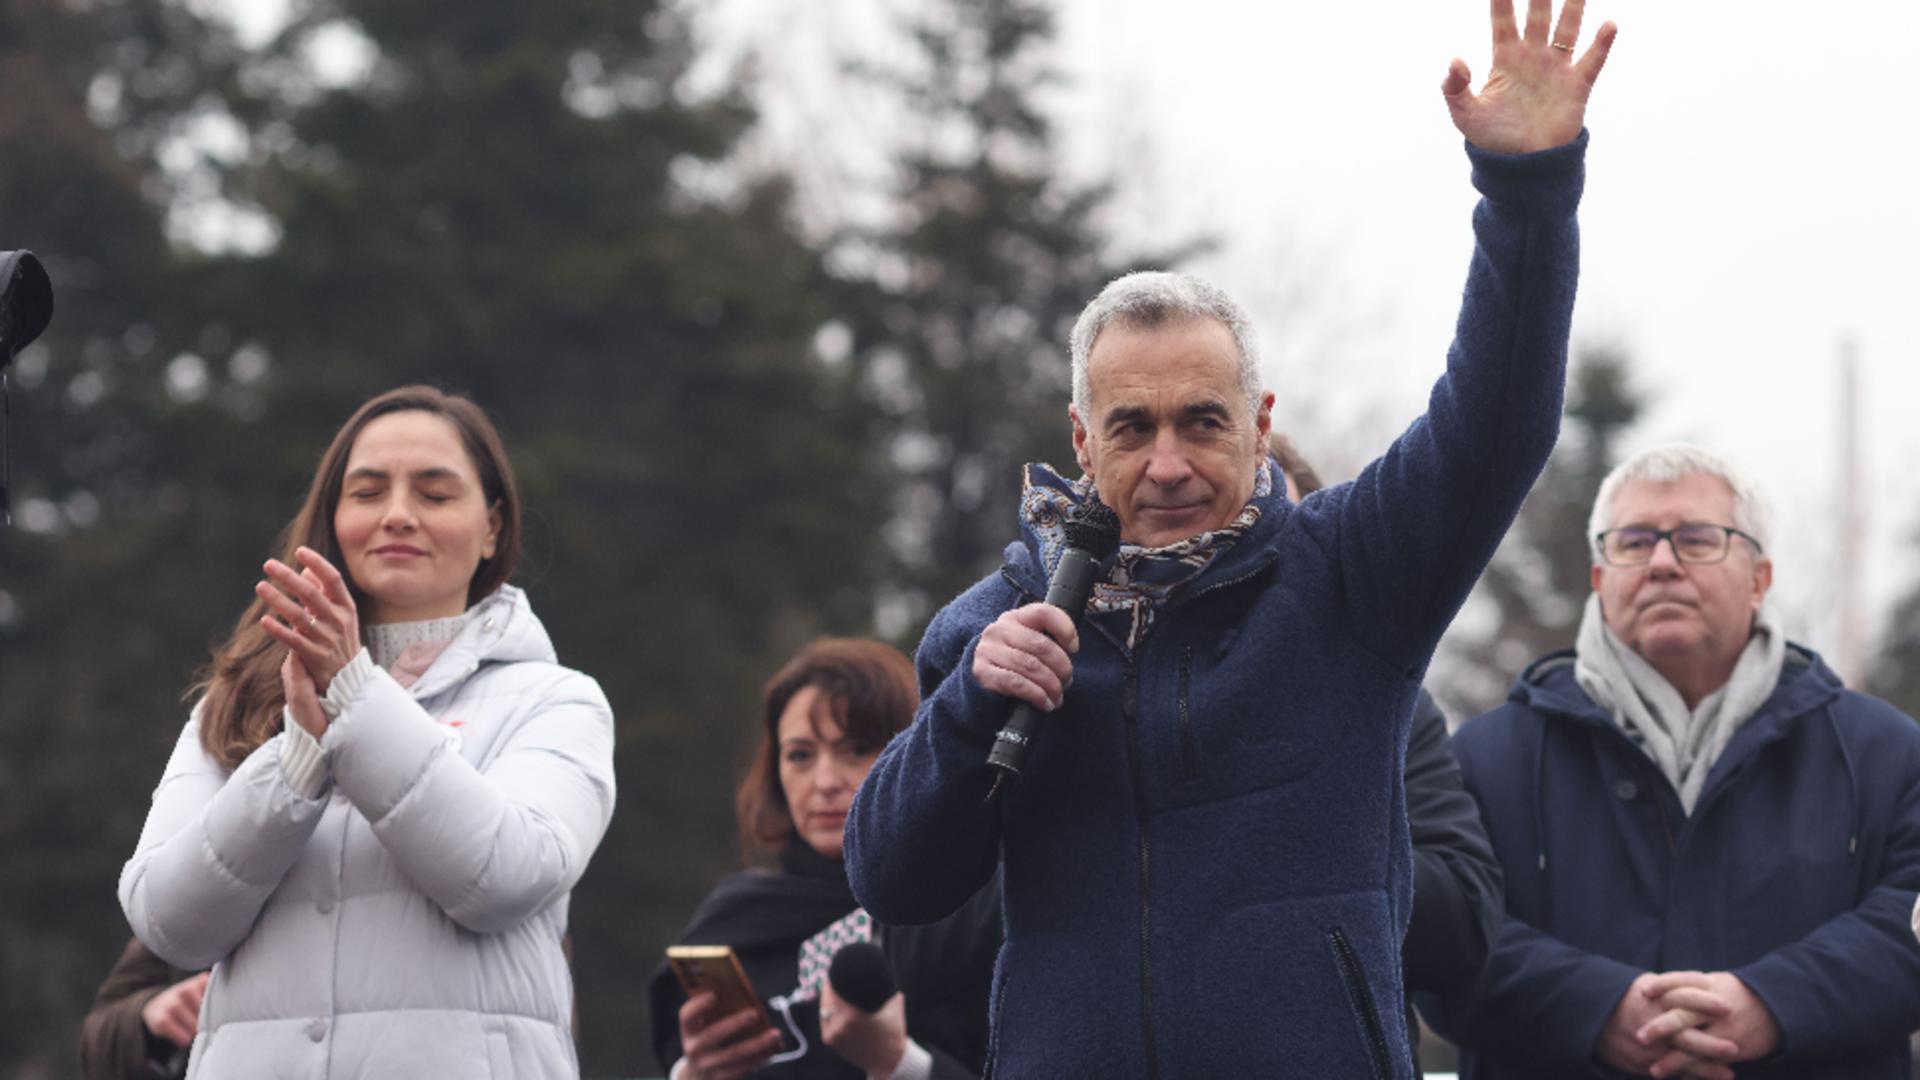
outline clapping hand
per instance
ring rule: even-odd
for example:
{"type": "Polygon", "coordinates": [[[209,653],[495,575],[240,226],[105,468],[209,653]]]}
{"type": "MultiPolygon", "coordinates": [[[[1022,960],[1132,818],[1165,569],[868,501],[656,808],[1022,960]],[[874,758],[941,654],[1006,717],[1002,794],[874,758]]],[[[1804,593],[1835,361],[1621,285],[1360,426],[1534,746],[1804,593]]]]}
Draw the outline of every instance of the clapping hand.
{"type": "Polygon", "coordinates": [[[287,703],[295,722],[319,739],[328,723],[318,704],[334,677],[362,649],[356,606],[342,574],[319,553],[303,545],[295,553],[304,568],[298,572],[275,558],[264,563],[264,578],[254,589],[269,611],[260,618],[263,629],[290,650],[280,672],[287,703]]]}
{"type": "Polygon", "coordinates": [[[1565,0],[1557,24],[1549,35],[1552,0],[1529,0],[1524,32],[1516,26],[1512,0],[1492,0],[1493,68],[1478,94],[1471,91],[1471,74],[1464,60],[1454,59],[1441,88],[1455,124],[1468,141],[1483,150],[1513,154],[1549,149],[1573,141],[1583,128],[1586,103],[1618,33],[1612,21],[1602,25],[1584,54],[1575,59],[1585,0],[1565,0]]]}
{"type": "Polygon", "coordinates": [[[254,589],[270,610],[260,621],[268,633],[284,644],[305,665],[320,693],[325,693],[333,678],[362,648],[356,605],[340,572],[318,552],[304,546],[297,549],[296,556],[305,568],[298,572],[276,559],[264,563],[265,580],[258,582],[254,589]]]}

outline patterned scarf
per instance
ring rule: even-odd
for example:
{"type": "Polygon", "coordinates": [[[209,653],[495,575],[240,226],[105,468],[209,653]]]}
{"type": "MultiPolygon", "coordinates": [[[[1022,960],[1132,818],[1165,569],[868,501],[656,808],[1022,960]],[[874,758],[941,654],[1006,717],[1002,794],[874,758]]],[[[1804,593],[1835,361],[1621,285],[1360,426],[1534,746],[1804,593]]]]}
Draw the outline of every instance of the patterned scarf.
{"type": "MultiPolygon", "coordinates": [[[[1257,500],[1270,495],[1274,488],[1274,471],[1271,460],[1263,462],[1257,474],[1252,501],[1228,524],[1163,547],[1147,547],[1123,542],[1106,580],[1096,583],[1087,610],[1102,614],[1120,612],[1129,615],[1125,647],[1130,654],[1145,636],[1157,611],[1175,589],[1198,576],[1220,555],[1257,523],[1261,513],[1257,500]]],[[[1043,572],[1049,579],[1065,553],[1064,518],[1074,506],[1097,494],[1090,477],[1069,481],[1043,462],[1026,465],[1020,517],[1038,539],[1043,572]]]]}

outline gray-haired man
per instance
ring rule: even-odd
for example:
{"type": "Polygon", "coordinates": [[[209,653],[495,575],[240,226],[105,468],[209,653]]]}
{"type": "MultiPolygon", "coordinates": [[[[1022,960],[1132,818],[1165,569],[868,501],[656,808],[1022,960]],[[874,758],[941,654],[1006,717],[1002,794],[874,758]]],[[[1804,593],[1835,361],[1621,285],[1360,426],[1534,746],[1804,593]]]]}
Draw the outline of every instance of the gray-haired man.
{"type": "Polygon", "coordinates": [[[1471,1079],[1605,1075],[1907,1079],[1907,1033],[1920,1023],[1920,948],[1906,924],[1920,884],[1920,726],[1885,703],[1845,689],[1814,653],[1787,640],[1766,598],[1773,579],[1770,512],[1760,487],[1729,458],[1695,447],[1667,446],[1628,459],[1603,482],[1592,514],[1593,590],[1574,650],[1545,656],[1523,675],[1506,705],[1467,724],[1452,742],[1505,872],[1507,916],[1479,991],[1421,1005],[1429,1020],[1463,1047],[1463,1076],[1471,1079]]]}

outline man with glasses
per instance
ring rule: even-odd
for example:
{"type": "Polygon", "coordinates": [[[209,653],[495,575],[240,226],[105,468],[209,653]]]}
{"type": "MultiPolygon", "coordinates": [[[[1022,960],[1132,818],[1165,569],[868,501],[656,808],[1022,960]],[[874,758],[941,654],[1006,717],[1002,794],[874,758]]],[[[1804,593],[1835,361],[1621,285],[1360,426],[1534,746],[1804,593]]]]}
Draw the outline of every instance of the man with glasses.
{"type": "Polygon", "coordinates": [[[1920,1025],[1920,947],[1906,923],[1920,884],[1920,727],[1886,703],[1848,690],[1811,650],[1787,641],[1767,597],[1772,581],[1769,506],[1757,485],[1728,458],[1696,447],[1669,446],[1636,455],[1602,483],[1591,517],[1593,591],[1573,650],[1548,655],[1525,672],[1505,705],[1465,725],[1452,743],[1469,788],[1478,799],[1506,879],[1506,915],[1485,980],[1471,992],[1421,1002],[1428,1019],[1463,1048],[1463,1078],[1621,1076],[1769,1077],[1908,1078],[1907,1033],[1920,1025]]]}

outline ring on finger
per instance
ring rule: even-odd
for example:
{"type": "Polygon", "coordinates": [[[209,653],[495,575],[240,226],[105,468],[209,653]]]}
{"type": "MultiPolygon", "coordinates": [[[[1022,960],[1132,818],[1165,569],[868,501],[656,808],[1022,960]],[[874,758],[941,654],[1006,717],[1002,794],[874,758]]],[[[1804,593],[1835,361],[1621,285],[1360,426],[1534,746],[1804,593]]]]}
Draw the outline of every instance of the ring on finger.
{"type": "Polygon", "coordinates": [[[317,622],[317,616],[309,613],[306,623],[306,628],[309,633],[313,632],[316,628],[317,622]]]}
{"type": "Polygon", "coordinates": [[[1570,54],[1575,51],[1574,45],[1557,41],[1550,42],[1550,48],[1562,51],[1570,54]]]}

